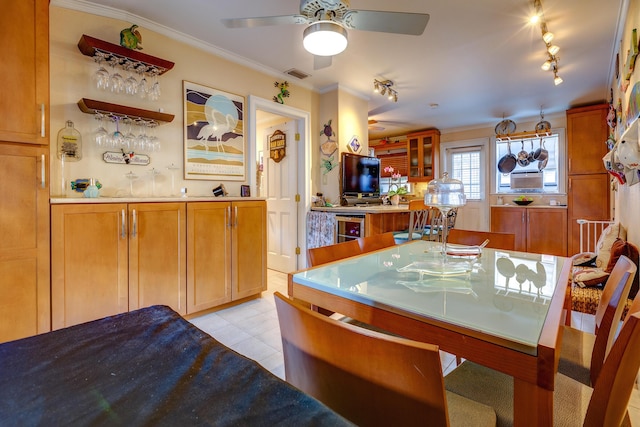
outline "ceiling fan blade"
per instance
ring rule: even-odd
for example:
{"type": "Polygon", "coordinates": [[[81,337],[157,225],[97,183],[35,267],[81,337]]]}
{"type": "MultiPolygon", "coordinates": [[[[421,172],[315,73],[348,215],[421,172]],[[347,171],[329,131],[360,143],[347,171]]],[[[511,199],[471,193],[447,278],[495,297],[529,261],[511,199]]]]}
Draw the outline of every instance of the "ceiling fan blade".
{"type": "Polygon", "coordinates": [[[324,56],[314,55],[314,70],[319,70],[331,66],[332,62],[332,56],[324,56]]]}
{"type": "Polygon", "coordinates": [[[309,22],[308,18],[302,15],[286,15],[284,16],[252,17],[248,18],[240,18],[222,19],[223,24],[228,28],[250,28],[264,26],[268,26],[292,24],[305,24],[309,22]]]}
{"type": "Polygon", "coordinates": [[[421,35],[424,31],[429,20],[429,14],[379,11],[359,10],[350,10],[344,14],[342,22],[345,27],[360,30],[393,33],[411,35],[421,35]]]}

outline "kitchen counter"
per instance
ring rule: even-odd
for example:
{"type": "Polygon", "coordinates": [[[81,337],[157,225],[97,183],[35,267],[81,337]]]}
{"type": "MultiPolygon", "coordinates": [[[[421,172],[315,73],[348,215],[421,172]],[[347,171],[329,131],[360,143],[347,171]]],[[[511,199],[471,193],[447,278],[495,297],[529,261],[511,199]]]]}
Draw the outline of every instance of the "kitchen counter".
{"type": "Polygon", "coordinates": [[[491,205],[491,209],[492,207],[500,208],[536,208],[567,209],[567,205],[557,205],[541,204],[537,204],[533,203],[525,206],[517,205],[514,203],[505,203],[507,204],[498,205],[500,204],[491,205]]]}
{"type": "Polygon", "coordinates": [[[311,207],[311,211],[318,211],[345,214],[378,214],[397,213],[408,212],[408,204],[402,204],[398,206],[386,205],[356,206],[347,206],[325,207],[311,207]]]}
{"type": "Polygon", "coordinates": [[[218,202],[241,201],[255,201],[266,200],[265,198],[255,197],[233,197],[227,196],[223,197],[207,196],[190,196],[186,197],[101,197],[95,198],[73,197],[50,198],[50,204],[69,204],[114,203],[147,203],[170,202],[218,202]]]}

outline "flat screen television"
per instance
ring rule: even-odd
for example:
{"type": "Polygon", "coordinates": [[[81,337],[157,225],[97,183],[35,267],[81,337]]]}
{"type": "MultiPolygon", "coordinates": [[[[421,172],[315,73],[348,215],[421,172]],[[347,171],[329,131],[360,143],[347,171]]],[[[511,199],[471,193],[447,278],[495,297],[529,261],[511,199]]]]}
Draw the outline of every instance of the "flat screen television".
{"type": "Polygon", "coordinates": [[[380,198],[380,158],[363,156],[350,153],[342,153],[341,160],[341,182],[342,184],[341,193],[343,197],[370,198],[380,198]]]}

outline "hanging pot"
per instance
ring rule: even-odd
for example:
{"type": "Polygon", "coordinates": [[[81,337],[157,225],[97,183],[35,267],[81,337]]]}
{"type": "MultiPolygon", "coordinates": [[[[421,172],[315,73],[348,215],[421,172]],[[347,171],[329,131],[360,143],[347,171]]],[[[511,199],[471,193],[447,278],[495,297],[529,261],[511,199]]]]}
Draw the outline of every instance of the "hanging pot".
{"type": "Polygon", "coordinates": [[[508,142],[508,153],[503,156],[498,162],[498,171],[504,174],[509,174],[515,169],[517,162],[516,156],[511,152],[510,146],[510,142],[508,142]]]}
{"type": "Polygon", "coordinates": [[[531,139],[531,150],[528,155],[529,164],[530,163],[534,163],[532,162],[536,161],[534,157],[535,151],[533,147],[533,142],[531,139]]]}
{"type": "Polygon", "coordinates": [[[522,140],[522,150],[518,153],[517,158],[517,162],[519,166],[524,167],[528,166],[530,162],[528,161],[529,154],[524,148],[524,143],[522,140]]]}
{"type": "Polygon", "coordinates": [[[540,140],[540,147],[535,151],[534,155],[534,159],[541,162],[547,159],[548,155],[548,151],[544,148],[544,140],[542,137],[540,140]]]}
{"type": "Polygon", "coordinates": [[[541,171],[547,166],[548,158],[543,159],[545,160],[539,162],[538,165],[538,170],[541,171]]]}
{"type": "Polygon", "coordinates": [[[541,121],[536,124],[535,129],[537,133],[547,133],[551,130],[551,126],[549,122],[544,120],[544,116],[541,110],[540,114],[541,118],[541,121]]]}

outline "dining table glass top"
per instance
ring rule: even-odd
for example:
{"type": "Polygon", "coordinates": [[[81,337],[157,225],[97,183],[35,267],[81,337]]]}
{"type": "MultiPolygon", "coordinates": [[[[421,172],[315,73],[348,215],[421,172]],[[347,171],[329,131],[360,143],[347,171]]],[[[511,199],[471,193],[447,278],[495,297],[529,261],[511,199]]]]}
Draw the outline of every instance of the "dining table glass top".
{"type": "Polygon", "coordinates": [[[440,243],[419,240],[298,272],[293,275],[293,282],[365,304],[417,318],[428,322],[430,319],[496,337],[525,351],[535,353],[555,289],[566,258],[556,256],[483,248],[479,256],[466,255],[463,249],[449,243],[448,248],[457,249],[456,256],[443,256],[440,243]]]}

